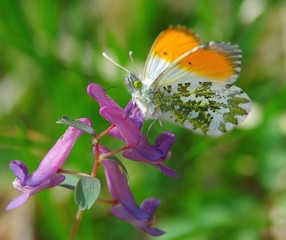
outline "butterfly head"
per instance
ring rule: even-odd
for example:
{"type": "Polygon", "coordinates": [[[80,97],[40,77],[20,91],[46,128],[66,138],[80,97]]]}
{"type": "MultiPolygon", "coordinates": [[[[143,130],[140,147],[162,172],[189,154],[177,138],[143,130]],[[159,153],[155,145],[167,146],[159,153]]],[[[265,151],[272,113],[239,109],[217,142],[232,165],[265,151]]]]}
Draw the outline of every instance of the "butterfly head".
{"type": "Polygon", "coordinates": [[[139,79],[137,75],[133,73],[129,73],[125,78],[125,84],[130,92],[133,93],[131,92],[140,91],[141,89],[143,84],[142,83],[139,79]]]}

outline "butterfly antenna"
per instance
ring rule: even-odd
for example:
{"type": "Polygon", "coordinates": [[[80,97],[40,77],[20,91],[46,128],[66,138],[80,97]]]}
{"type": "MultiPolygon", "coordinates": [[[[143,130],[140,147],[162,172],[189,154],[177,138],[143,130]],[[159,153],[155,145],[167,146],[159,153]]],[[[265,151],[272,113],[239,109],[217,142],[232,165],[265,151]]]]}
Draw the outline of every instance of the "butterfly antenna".
{"type": "Polygon", "coordinates": [[[102,55],[111,62],[115,65],[122,69],[128,73],[130,73],[130,71],[116,62],[104,52],[103,51],[102,55]]]}
{"type": "Polygon", "coordinates": [[[137,76],[138,76],[138,72],[133,58],[133,52],[131,51],[129,51],[129,56],[133,66],[134,66],[134,69],[137,76]]]}
{"type": "Polygon", "coordinates": [[[121,85],[119,86],[112,86],[104,89],[104,91],[107,91],[114,88],[121,87],[123,86],[121,85]]]}

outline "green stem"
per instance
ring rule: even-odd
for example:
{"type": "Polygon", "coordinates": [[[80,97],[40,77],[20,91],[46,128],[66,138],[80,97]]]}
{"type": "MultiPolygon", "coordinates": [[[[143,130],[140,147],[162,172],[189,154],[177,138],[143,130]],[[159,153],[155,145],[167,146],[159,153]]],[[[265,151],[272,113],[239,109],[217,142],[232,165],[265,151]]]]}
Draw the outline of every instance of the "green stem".
{"type": "Polygon", "coordinates": [[[79,206],[77,212],[77,213],[70,233],[69,240],[74,240],[77,234],[79,227],[83,214],[83,212],[79,206]]]}

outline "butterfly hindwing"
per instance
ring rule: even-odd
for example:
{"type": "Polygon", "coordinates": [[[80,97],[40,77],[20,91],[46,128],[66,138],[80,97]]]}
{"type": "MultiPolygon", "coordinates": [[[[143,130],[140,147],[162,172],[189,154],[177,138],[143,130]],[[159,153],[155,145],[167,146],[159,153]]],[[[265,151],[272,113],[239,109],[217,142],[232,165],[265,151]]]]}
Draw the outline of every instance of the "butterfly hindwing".
{"type": "Polygon", "coordinates": [[[250,100],[246,94],[238,87],[230,85],[215,85],[211,82],[198,82],[192,83],[188,83],[165,86],[160,88],[156,91],[152,100],[154,102],[156,109],[160,109],[157,116],[158,120],[166,120],[175,123],[198,133],[213,136],[219,136],[229,131],[244,120],[250,110],[250,100]]]}

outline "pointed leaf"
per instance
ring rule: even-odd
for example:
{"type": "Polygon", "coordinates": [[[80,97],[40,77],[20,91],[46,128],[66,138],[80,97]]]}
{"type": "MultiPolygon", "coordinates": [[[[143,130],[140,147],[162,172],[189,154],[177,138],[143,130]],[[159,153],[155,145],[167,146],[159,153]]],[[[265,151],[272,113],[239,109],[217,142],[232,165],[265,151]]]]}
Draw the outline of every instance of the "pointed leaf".
{"type": "Polygon", "coordinates": [[[97,199],[99,195],[100,191],[100,182],[97,178],[87,177],[82,177],[78,182],[75,189],[75,200],[76,202],[81,208],[83,210],[89,209],[97,199]]]}
{"type": "Polygon", "coordinates": [[[56,121],[58,122],[56,123],[63,124],[74,127],[83,131],[93,136],[97,135],[96,134],[95,130],[91,127],[84,123],[78,120],[68,116],[63,116],[60,120],[56,121]]]}

